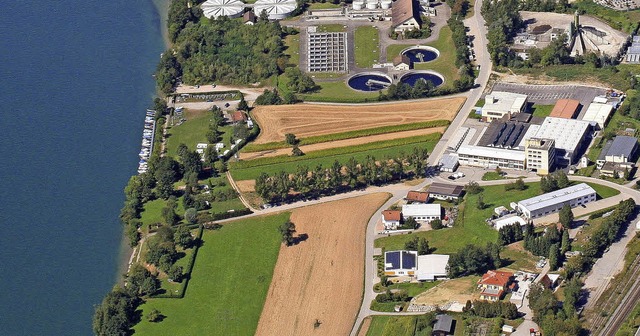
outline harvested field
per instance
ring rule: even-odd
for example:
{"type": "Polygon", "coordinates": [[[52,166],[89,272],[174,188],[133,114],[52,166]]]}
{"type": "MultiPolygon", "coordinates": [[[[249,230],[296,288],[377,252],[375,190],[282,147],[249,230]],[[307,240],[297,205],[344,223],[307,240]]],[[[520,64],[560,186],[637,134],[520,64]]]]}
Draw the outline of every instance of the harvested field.
{"type": "Polygon", "coordinates": [[[285,139],[285,134],[291,133],[300,138],[353,131],[391,125],[406,124],[436,120],[452,120],[466,99],[462,97],[458,97],[405,103],[346,106],[347,105],[304,104],[269,106],[258,106],[251,112],[263,131],[256,140],[257,144],[281,141],[285,139]]]}
{"type": "Polygon", "coordinates": [[[476,276],[470,276],[446,281],[420,294],[411,301],[416,304],[420,304],[432,306],[437,305],[441,306],[449,302],[456,301],[463,304],[468,300],[478,299],[479,293],[476,289],[476,284],[479,278],[476,276]]]}
{"type": "Polygon", "coordinates": [[[255,180],[242,180],[240,181],[235,181],[238,188],[241,193],[254,192],[255,190],[255,180]]]}
{"type": "Polygon", "coordinates": [[[306,207],[294,210],[290,218],[296,226],[297,234],[307,234],[308,238],[297,245],[289,247],[281,247],[266,301],[259,322],[256,335],[347,335],[351,330],[360,306],[363,288],[364,264],[364,248],[366,225],[372,214],[389,198],[387,193],[379,193],[306,207]],[[321,324],[314,328],[317,319],[321,324]]]}
{"type": "MultiPolygon", "coordinates": [[[[388,140],[405,138],[436,133],[442,133],[445,131],[445,127],[435,127],[408,131],[382,134],[364,137],[349,139],[300,146],[300,149],[305,153],[327,149],[354,146],[369,143],[388,140]]],[[[291,148],[285,148],[281,149],[269,150],[259,152],[239,153],[240,160],[250,160],[258,158],[278,156],[287,155],[291,155],[291,148]]]]}
{"type": "Polygon", "coordinates": [[[366,336],[370,326],[372,318],[370,317],[366,317],[362,322],[362,323],[358,332],[358,336],[366,336]]]}

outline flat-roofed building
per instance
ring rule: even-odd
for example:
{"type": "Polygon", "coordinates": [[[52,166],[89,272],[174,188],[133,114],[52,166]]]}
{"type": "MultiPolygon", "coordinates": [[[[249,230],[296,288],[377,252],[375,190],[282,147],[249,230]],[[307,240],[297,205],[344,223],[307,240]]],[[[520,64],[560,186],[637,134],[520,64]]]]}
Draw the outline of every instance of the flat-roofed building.
{"type": "Polygon", "coordinates": [[[558,190],[538,196],[517,202],[517,209],[525,218],[530,219],[541,217],[554,213],[560,210],[565,204],[569,204],[572,208],[581,205],[591,202],[596,201],[596,193],[594,189],[585,183],[583,183],[558,190]]]}
{"type": "Polygon", "coordinates": [[[398,251],[393,251],[385,252],[384,269],[384,274],[390,276],[414,276],[417,268],[417,261],[418,253],[415,251],[411,251],[402,250],[398,251]]]}
{"type": "Polygon", "coordinates": [[[446,154],[444,155],[443,155],[439,162],[440,167],[440,171],[447,172],[453,172],[458,168],[459,164],[457,155],[451,154],[446,154]]]}
{"type": "Polygon", "coordinates": [[[582,120],[590,122],[593,125],[597,125],[600,129],[604,129],[607,121],[613,110],[613,106],[608,104],[594,102],[589,105],[582,119],[582,120]]]}
{"type": "Polygon", "coordinates": [[[506,114],[510,119],[512,115],[525,111],[527,103],[527,95],[508,92],[496,91],[485,96],[485,103],[482,109],[482,119],[487,122],[504,117],[506,114]]]}
{"type": "Polygon", "coordinates": [[[603,147],[601,153],[596,162],[599,170],[606,162],[618,163],[622,163],[630,161],[634,155],[637,148],[637,138],[630,136],[616,136],[612,141],[608,141],[603,147]]]}
{"type": "Polygon", "coordinates": [[[581,120],[547,117],[538,128],[533,137],[545,139],[553,139],[556,150],[556,164],[565,166],[574,163],[582,149],[587,147],[589,142],[586,139],[590,133],[591,127],[589,122],[581,120]]]}
{"type": "Polygon", "coordinates": [[[417,260],[416,280],[421,281],[432,281],[439,280],[447,278],[447,267],[450,255],[432,254],[427,255],[422,255],[418,256],[417,260]]]}
{"type": "Polygon", "coordinates": [[[402,216],[405,221],[409,218],[413,218],[417,222],[424,223],[428,223],[433,220],[442,218],[442,210],[440,204],[406,204],[402,206],[402,216]]]}
{"type": "Polygon", "coordinates": [[[577,100],[569,99],[559,99],[556,103],[552,111],[549,116],[552,117],[571,119],[575,117],[578,112],[581,103],[577,100]]]}
{"type": "Polygon", "coordinates": [[[458,150],[459,163],[463,165],[487,168],[493,169],[497,167],[508,169],[513,169],[524,170],[526,166],[526,159],[524,151],[499,148],[485,147],[480,146],[462,145],[458,150]]]}
{"type": "Polygon", "coordinates": [[[529,123],[501,119],[499,120],[493,120],[486,129],[477,144],[478,146],[503,148],[508,149],[517,149],[521,141],[522,141],[530,126],[529,123]]]}
{"type": "Polygon", "coordinates": [[[534,171],[538,174],[543,175],[547,175],[553,169],[555,162],[555,142],[553,139],[531,138],[525,140],[525,145],[526,167],[529,170],[534,171]]]}
{"type": "Polygon", "coordinates": [[[456,200],[463,196],[464,191],[464,187],[460,185],[457,185],[435,182],[428,187],[427,192],[429,193],[430,197],[442,200],[456,200]]]}

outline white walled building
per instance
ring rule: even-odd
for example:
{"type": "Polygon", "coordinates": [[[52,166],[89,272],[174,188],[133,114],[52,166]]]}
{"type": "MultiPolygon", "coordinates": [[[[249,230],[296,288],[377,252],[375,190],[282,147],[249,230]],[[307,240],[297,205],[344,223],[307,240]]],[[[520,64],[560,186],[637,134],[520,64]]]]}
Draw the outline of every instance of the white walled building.
{"type": "Polygon", "coordinates": [[[594,102],[589,105],[582,119],[582,120],[587,121],[599,127],[599,129],[604,129],[607,121],[613,110],[613,106],[608,104],[598,103],[594,102]]]}
{"type": "Polygon", "coordinates": [[[505,169],[517,169],[521,170],[525,169],[525,153],[524,151],[490,147],[475,146],[467,145],[462,145],[458,150],[459,163],[463,165],[487,168],[494,169],[498,167],[505,169]]]}
{"type": "Polygon", "coordinates": [[[485,103],[482,109],[482,119],[488,122],[493,120],[502,118],[503,116],[508,115],[510,119],[512,115],[522,112],[526,109],[527,101],[527,95],[508,92],[496,91],[485,96],[485,103]]]}
{"type": "Polygon", "coordinates": [[[440,204],[405,204],[402,208],[402,216],[405,221],[410,217],[414,219],[418,222],[427,223],[433,220],[437,219],[441,219],[441,214],[442,212],[440,204]]]}
{"type": "Polygon", "coordinates": [[[565,204],[569,204],[572,208],[581,205],[591,202],[596,201],[596,193],[594,189],[584,182],[579,184],[521,201],[517,203],[517,208],[525,218],[530,219],[541,217],[554,213],[560,210],[565,204]]]}

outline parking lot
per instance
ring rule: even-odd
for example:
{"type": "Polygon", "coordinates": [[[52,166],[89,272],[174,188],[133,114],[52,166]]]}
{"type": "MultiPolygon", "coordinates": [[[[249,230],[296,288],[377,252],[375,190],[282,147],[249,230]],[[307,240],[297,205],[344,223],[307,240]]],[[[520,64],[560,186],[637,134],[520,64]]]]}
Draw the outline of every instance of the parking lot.
{"type": "Polygon", "coordinates": [[[507,83],[496,83],[493,88],[493,91],[503,91],[524,94],[528,96],[529,102],[544,105],[554,105],[558,99],[574,99],[579,101],[583,106],[583,111],[593,101],[594,97],[605,94],[606,90],[601,88],[571,85],[531,85],[507,83]]]}

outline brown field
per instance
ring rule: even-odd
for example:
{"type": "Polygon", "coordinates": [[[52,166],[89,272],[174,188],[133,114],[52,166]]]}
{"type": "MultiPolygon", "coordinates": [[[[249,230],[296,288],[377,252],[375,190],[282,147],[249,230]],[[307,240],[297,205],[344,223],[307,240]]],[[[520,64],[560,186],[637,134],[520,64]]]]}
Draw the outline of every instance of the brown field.
{"type": "Polygon", "coordinates": [[[364,248],[366,225],[373,213],[387,200],[389,195],[384,192],[365,196],[321,204],[297,209],[292,212],[291,220],[296,226],[297,234],[307,234],[309,238],[295,246],[281,248],[275,268],[273,278],[259,322],[256,335],[272,336],[309,335],[347,335],[351,330],[360,306],[363,289],[364,265],[364,248]],[[320,327],[314,328],[315,320],[321,321],[320,327]]]}
{"type": "Polygon", "coordinates": [[[284,141],[286,133],[293,133],[299,138],[346,132],[385,126],[414,123],[435,120],[452,120],[466,99],[461,97],[413,102],[389,104],[377,104],[349,106],[343,105],[306,104],[268,106],[258,106],[251,112],[261,127],[261,133],[255,141],[259,144],[280,141],[284,141]]]}
{"type": "Polygon", "coordinates": [[[367,333],[371,324],[372,319],[371,317],[367,317],[363,319],[363,320],[358,333],[358,336],[366,336],[367,333]]]}
{"type": "Polygon", "coordinates": [[[236,184],[238,188],[241,193],[254,192],[255,190],[255,180],[244,180],[240,181],[235,181],[236,184]]]}
{"type": "MultiPolygon", "coordinates": [[[[326,142],[308,145],[300,146],[300,149],[305,153],[322,150],[343,147],[355,146],[368,143],[405,138],[424,135],[436,133],[442,133],[445,131],[445,127],[433,127],[435,128],[430,128],[407,131],[382,134],[356,138],[326,142]]],[[[250,160],[258,158],[267,157],[287,155],[291,155],[291,148],[284,148],[282,149],[270,150],[258,152],[242,153],[238,153],[241,160],[250,160]]]]}
{"type": "Polygon", "coordinates": [[[463,304],[468,300],[473,300],[479,298],[479,291],[476,290],[477,284],[479,277],[475,276],[470,276],[446,281],[422,293],[415,297],[413,302],[417,304],[432,305],[443,305],[449,302],[456,301],[463,304]]]}

